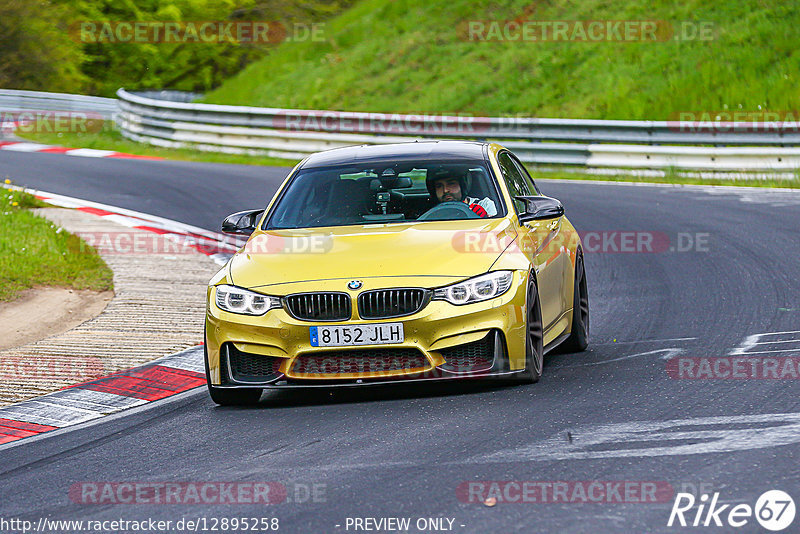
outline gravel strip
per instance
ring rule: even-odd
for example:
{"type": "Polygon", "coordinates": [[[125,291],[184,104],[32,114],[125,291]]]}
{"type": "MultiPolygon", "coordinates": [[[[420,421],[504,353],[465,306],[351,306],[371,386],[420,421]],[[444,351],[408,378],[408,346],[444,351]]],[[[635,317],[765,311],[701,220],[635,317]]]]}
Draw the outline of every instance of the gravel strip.
{"type": "MultiPolygon", "coordinates": [[[[206,287],[209,279],[220,268],[210,258],[198,252],[183,252],[178,255],[118,253],[101,250],[101,255],[113,272],[115,296],[100,315],[66,332],[29,344],[0,352],[0,406],[28,399],[81,382],[134,366],[189,348],[202,342],[206,287]]],[[[43,208],[34,211],[72,233],[97,232],[113,235],[122,232],[133,234],[141,233],[144,240],[152,239],[153,233],[126,227],[105,218],[75,210],[56,208],[43,208]]]]}

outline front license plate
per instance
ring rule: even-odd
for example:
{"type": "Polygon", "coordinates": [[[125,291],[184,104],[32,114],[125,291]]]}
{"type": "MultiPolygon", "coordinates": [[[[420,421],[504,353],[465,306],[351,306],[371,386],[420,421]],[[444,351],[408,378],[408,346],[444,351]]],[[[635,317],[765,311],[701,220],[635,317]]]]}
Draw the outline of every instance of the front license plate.
{"type": "Polygon", "coordinates": [[[310,327],[310,344],[315,347],[390,344],[400,343],[404,341],[403,323],[384,323],[382,324],[371,324],[336,326],[318,326],[310,327]]]}

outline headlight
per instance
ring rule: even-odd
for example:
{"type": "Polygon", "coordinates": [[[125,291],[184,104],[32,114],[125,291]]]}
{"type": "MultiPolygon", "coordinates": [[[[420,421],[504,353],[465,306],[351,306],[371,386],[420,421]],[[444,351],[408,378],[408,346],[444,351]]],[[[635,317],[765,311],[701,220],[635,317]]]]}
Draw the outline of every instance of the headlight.
{"type": "Polygon", "coordinates": [[[281,308],[281,300],[277,297],[264,295],[233,286],[227,285],[221,285],[216,287],[216,305],[221,309],[233,313],[249,315],[262,315],[271,309],[277,308],[281,308]]]}
{"type": "Polygon", "coordinates": [[[487,300],[500,296],[510,288],[513,276],[513,271],[498,271],[483,275],[446,287],[434,289],[433,300],[445,300],[455,305],[462,305],[487,300]]]}

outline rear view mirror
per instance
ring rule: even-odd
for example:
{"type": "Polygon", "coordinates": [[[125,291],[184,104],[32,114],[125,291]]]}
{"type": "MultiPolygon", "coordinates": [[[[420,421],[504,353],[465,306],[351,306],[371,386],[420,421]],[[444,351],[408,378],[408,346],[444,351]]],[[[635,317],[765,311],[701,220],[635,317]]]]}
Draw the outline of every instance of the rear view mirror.
{"type": "Polygon", "coordinates": [[[410,177],[399,177],[395,182],[392,188],[395,189],[399,189],[408,188],[412,187],[412,181],[410,177]]]}
{"type": "Polygon", "coordinates": [[[384,176],[380,179],[373,179],[370,183],[370,189],[373,191],[380,191],[397,189],[410,188],[413,184],[411,178],[407,177],[399,177],[387,180],[384,176]]]}
{"type": "Polygon", "coordinates": [[[537,220],[558,218],[564,215],[564,208],[560,201],[552,197],[540,196],[514,196],[515,199],[523,201],[526,207],[524,212],[519,214],[519,219],[521,223],[537,220]]]}
{"type": "Polygon", "coordinates": [[[222,223],[222,232],[227,234],[240,235],[251,235],[255,230],[259,220],[265,211],[262,209],[260,210],[252,210],[237,212],[226,217],[222,223]]]}

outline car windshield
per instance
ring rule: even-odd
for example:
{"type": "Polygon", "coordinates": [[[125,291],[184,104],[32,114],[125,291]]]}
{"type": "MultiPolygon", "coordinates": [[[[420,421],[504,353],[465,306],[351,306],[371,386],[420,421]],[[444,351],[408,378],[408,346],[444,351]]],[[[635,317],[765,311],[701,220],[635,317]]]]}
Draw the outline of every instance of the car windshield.
{"type": "Polygon", "coordinates": [[[267,229],[282,229],[441,220],[450,220],[497,217],[504,215],[504,207],[499,198],[497,188],[484,161],[402,161],[370,162],[361,166],[347,166],[301,169],[278,201],[268,222],[267,229]]]}

